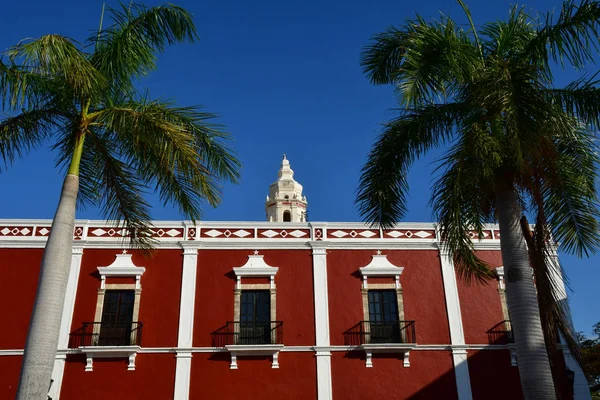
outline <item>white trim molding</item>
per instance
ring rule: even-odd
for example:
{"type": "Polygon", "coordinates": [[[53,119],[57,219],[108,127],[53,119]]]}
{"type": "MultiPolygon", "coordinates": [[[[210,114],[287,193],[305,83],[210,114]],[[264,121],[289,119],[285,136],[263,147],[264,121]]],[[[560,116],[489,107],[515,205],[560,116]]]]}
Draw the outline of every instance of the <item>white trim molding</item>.
{"type": "MultiPolygon", "coordinates": [[[[328,242],[316,241],[311,243],[313,263],[313,279],[314,299],[315,327],[316,347],[326,346],[330,346],[330,336],[329,315],[328,294],[327,249],[328,242]]],[[[317,374],[317,398],[320,400],[332,400],[331,351],[315,351],[317,374]]]]}
{"type": "Polygon", "coordinates": [[[468,364],[466,349],[462,348],[465,344],[463,325],[455,271],[453,261],[448,252],[441,246],[439,253],[446,305],[452,349],[452,352],[457,390],[459,400],[472,400],[472,394],[468,364]],[[453,347],[458,346],[458,348],[453,347]]]}

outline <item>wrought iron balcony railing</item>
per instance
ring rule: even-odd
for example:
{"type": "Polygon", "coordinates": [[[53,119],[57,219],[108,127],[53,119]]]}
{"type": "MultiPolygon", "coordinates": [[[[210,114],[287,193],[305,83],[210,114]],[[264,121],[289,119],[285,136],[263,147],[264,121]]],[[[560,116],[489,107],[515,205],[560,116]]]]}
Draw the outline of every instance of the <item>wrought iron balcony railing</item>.
{"type": "Polygon", "coordinates": [[[213,346],[218,347],[223,347],[227,345],[251,345],[274,344],[282,344],[283,340],[282,321],[254,322],[228,321],[225,325],[213,333],[213,346]]]}
{"type": "Polygon", "coordinates": [[[487,332],[488,336],[488,340],[490,344],[509,344],[514,343],[514,337],[512,328],[510,320],[504,320],[499,323],[493,327],[487,332]]]}
{"type": "Polygon", "coordinates": [[[416,343],[415,321],[361,321],[344,333],[345,340],[345,344],[355,346],[365,344],[395,344],[408,343],[406,344],[416,343]]]}
{"type": "Polygon", "coordinates": [[[140,322],[112,323],[94,322],[85,322],[81,328],[70,334],[69,348],[75,348],[85,346],[139,346],[141,342],[143,324],[140,322]]]}

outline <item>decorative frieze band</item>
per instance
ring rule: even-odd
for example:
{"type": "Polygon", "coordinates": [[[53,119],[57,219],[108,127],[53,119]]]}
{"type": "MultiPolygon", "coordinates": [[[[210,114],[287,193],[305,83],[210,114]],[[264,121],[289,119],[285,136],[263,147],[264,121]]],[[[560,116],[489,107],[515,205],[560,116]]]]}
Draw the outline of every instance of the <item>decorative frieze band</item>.
{"type": "MultiPolygon", "coordinates": [[[[219,242],[238,243],[249,241],[293,243],[306,243],[314,241],[330,241],[334,247],[339,243],[366,243],[374,242],[420,244],[435,243],[436,239],[435,225],[431,223],[400,224],[392,229],[380,229],[359,223],[330,223],[320,222],[310,223],[224,222],[199,222],[195,224],[188,221],[155,221],[149,232],[150,236],[161,243],[196,242],[215,243],[219,242]]],[[[51,228],[51,220],[0,220],[0,240],[19,242],[44,241],[49,235],[51,228]]],[[[97,243],[110,243],[125,240],[129,237],[129,230],[109,221],[76,221],[73,236],[73,240],[97,243]]],[[[481,236],[475,231],[469,233],[474,241],[481,243],[486,242],[495,243],[499,237],[496,228],[492,226],[483,231],[481,236]]]]}

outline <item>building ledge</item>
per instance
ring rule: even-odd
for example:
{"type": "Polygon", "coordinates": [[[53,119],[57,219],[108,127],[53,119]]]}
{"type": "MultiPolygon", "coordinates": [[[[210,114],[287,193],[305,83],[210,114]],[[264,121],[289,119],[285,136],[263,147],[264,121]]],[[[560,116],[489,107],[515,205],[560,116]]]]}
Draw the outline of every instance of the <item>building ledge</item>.
{"type": "Polygon", "coordinates": [[[79,346],[77,351],[86,355],[86,362],[85,371],[93,371],[93,358],[128,358],[128,365],[127,370],[135,370],[135,359],[141,348],[140,346],[79,346]]]}
{"type": "Polygon", "coordinates": [[[279,368],[278,357],[279,353],[284,346],[281,344],[265,344],[263,345],[226,345],[224,349],[230,353],[231,359],[230,369],[238,369],[237,360],[238,356],[272,356],[272,368],[279,368]]]}
{"type": "Polygon", "coordinates": [[[403,367],[410,367],[410,359],[409,361],[410,350],[416,347],[416,343],[366,343],[359,346],[359,349],[365,351],[366,357],[366,367],[369,368],[373,367],[372,358],[373,353],[399,353],[403,354],[403,367]]]}

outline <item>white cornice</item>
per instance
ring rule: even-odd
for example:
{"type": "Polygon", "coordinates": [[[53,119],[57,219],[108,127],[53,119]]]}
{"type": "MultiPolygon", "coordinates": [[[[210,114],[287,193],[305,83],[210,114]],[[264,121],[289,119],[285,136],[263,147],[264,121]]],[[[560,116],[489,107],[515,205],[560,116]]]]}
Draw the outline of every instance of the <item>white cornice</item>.
{"type": "Polygon", "coordinates": [[[366,266],[359,268],[362,275],[366,277],[371,276],[398,276],[402,274],[404,268],[395,266],[388,260],[386,255],[378,254],[372,256],[372,261],[366,266]]]}
{"type": "Polygon", "coordinates": [[[235,267],[233,268],[235,275],[239,277],[250,276],[258,277],[259,276],[265,277],[267,276],[272,277],[276,275],[278,271],[278,267],[273,267],[268,265],[264,260],[264,255],[259,255],[255,253],[254,255],[249,255],[247,261],[245,265],[241,267],[235,267]]]}

